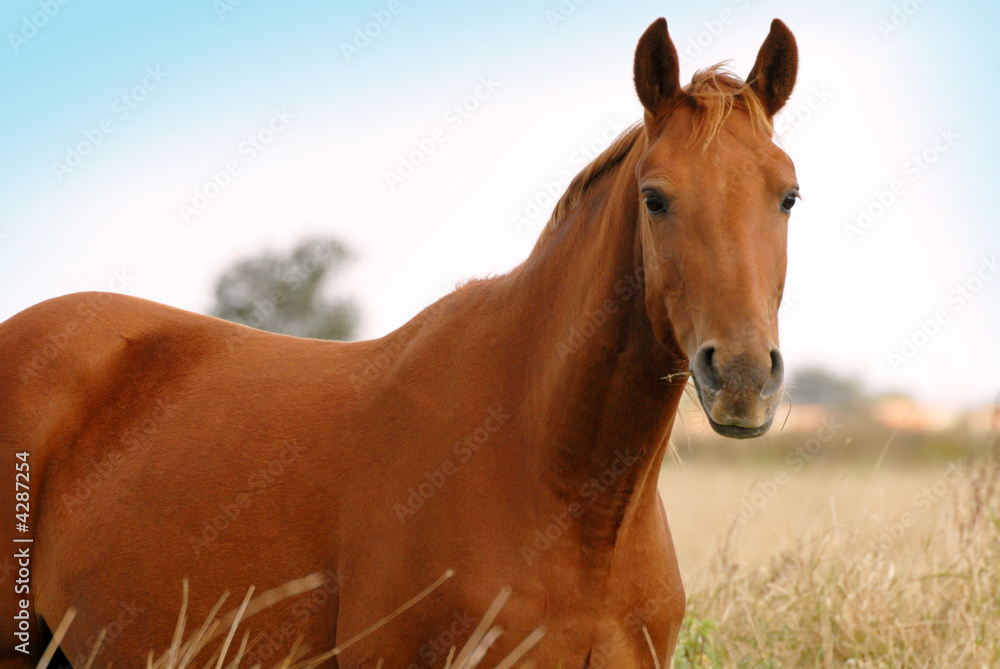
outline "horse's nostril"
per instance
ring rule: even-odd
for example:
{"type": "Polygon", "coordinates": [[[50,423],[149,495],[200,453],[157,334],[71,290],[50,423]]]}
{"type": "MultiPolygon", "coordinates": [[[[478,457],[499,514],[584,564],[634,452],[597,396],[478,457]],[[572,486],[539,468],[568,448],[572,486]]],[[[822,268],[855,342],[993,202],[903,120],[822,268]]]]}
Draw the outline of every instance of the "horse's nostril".
{"type": "Polygon", "coordinates": [[[781,390],[783,386],[783,376],[784,372],[783,363],[783,358],[778,348],[773,348],[770,354],[771,362],[771,368],[769,378],[760,392],[765,399],[771,397],[781,390]]]}
{"type": "Polygon", "coordinates": [[[714,362],[715,351],[715,347],[710,345],[705,345],[700,348],[696,354],[693,369],[696,379],[701,386],[703,390],[714,392],[721,390],[722,385],[716,370],[714,362]]]}
{"type": "Polygon", "coordinates": [[[772,378],[781,378],[783,375],[783,358],[779,349],[773,348],[770,355],[772,364],[771,373],[772,378]]]}

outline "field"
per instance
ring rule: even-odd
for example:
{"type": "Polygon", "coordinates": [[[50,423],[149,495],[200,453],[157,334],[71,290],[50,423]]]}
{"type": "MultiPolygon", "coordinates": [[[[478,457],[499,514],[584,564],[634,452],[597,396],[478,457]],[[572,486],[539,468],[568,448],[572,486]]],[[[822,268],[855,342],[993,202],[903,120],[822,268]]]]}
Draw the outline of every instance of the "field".
{"type": "Polygon", "coordinates": [[[964,451],[947,438],[929,446],[917,435],[897,435],[868,426],[861,439],[856,425],[826,439],[814,439],[819,432],[786,435],[767,442],[754,454],[752,444],[740,451],[731,444],[699,443],[663,468],[660,484],[688,597],[688,613],[674,662],[679,667],[1000,667],[1000,465],[993,454],[995,438],[965,439],[964,451]],[[915,441],[923,447],[897,448],[915,441]]]}

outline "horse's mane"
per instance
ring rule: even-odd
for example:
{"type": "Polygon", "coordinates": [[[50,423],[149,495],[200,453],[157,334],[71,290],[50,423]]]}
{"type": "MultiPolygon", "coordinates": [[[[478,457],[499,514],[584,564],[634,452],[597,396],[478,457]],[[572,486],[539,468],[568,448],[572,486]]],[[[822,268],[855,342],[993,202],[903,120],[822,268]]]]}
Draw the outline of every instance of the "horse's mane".
{"type": "Polygon", "coordinates": [[[643,127],[640,121],[634,124],[621,133],[608,147],[572,179],[566,191],[556,204],[548,226],[549,230],[557,227],[571,209],[577,206],[591,186],[620,163],[631,150],[638,140],[642,133],[643,127]]]}
{"type": "Polygon", "coordinates": [[[696,72],[691,82],[684,90],[694,107],[694,132],[690,141],[701,145],[702,151],[706,150],[711,143],[718,135],[724,123],[733,109],[742,110],[749,115],[753,127],[763,130],[769,138],[773,135],[773,126],[761,102],[749,84],[726,68],[726,63],[719,63],[709,68],[696,72]]]}
{"type": "MultiPolygon", "coordinates": [[[[690,140],[705,151],[719,133],[724,123],[733,109],[743,110],[748,114],[754,127],[760,128],[770,137],[773,133],[773,126],[762,104],[747,82],[725,68],[726,63],[719,63],[709,68],[696,72],[688,86],[684,88],[687,103],[694,109],[694,132],[690,140]]],[[[637,122],[624,131],[597,157],[575,176],[556,205],[547,227],[553,229],[558,226],[568,213],[582,201],[590,187],[622,162],[642,136],[643,126],[641,122],[637,122]]]]}

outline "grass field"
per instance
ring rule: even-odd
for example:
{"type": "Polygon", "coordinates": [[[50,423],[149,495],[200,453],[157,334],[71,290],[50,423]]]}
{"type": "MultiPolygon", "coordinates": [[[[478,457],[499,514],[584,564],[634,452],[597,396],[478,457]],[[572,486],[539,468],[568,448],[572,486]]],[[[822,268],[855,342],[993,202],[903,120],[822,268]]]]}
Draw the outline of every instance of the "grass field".
{"type": "Polygon", "coordinates": [[[1000,667],[1000,464],[991,455],[927,458],[878,458],[884,449],[879,442],[869,458],[797,458],[795,446],[783,446],[763,459],[696,455],[666,465],[659,481],[689,599],[686,622],[674,661],[675,667],[1000,667]]]}
{"type": "Polygon", "coordinates": [[[757,463],[729,465],[714,460],[667,465],[661,475],[660,486],[681,568],[686,583],[693,583],[706,571],[721,545],[729,538],[731,559],[747,567],[764,567],[776,553],[793,547],[805,536],[830,536],[835,546],[850,538],[876,539],[907,511],[914,517],[900,538],[893,537],[892,553],[908,552],[922,554],[923,537],[945,523],[949,508],[947,490],[941,497],[942,485],[934,486],[940,479],[961,477],[963,467],[956,464],[953,474],[949,464],[892,465],[875,472],[871,465],[826,461],[794,473],[786,466],[757,463]]]}

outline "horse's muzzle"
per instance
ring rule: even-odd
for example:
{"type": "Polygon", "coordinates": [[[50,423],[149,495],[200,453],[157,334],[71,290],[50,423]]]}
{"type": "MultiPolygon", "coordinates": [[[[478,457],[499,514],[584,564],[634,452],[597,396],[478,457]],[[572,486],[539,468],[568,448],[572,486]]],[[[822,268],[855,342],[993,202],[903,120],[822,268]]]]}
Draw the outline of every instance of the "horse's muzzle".
{"type": "Polygon", "coordinates": [[[734,438],[748,438],[762,435],[770,429],[783,390],[783,363],[780,351],[776,348],[771,348],[768,355],[754,355],[744,350],[727,356],[715,343],[707,343],[699,348],[691,365],[699,398],[712,428],[721,435],[734,438]]]}

